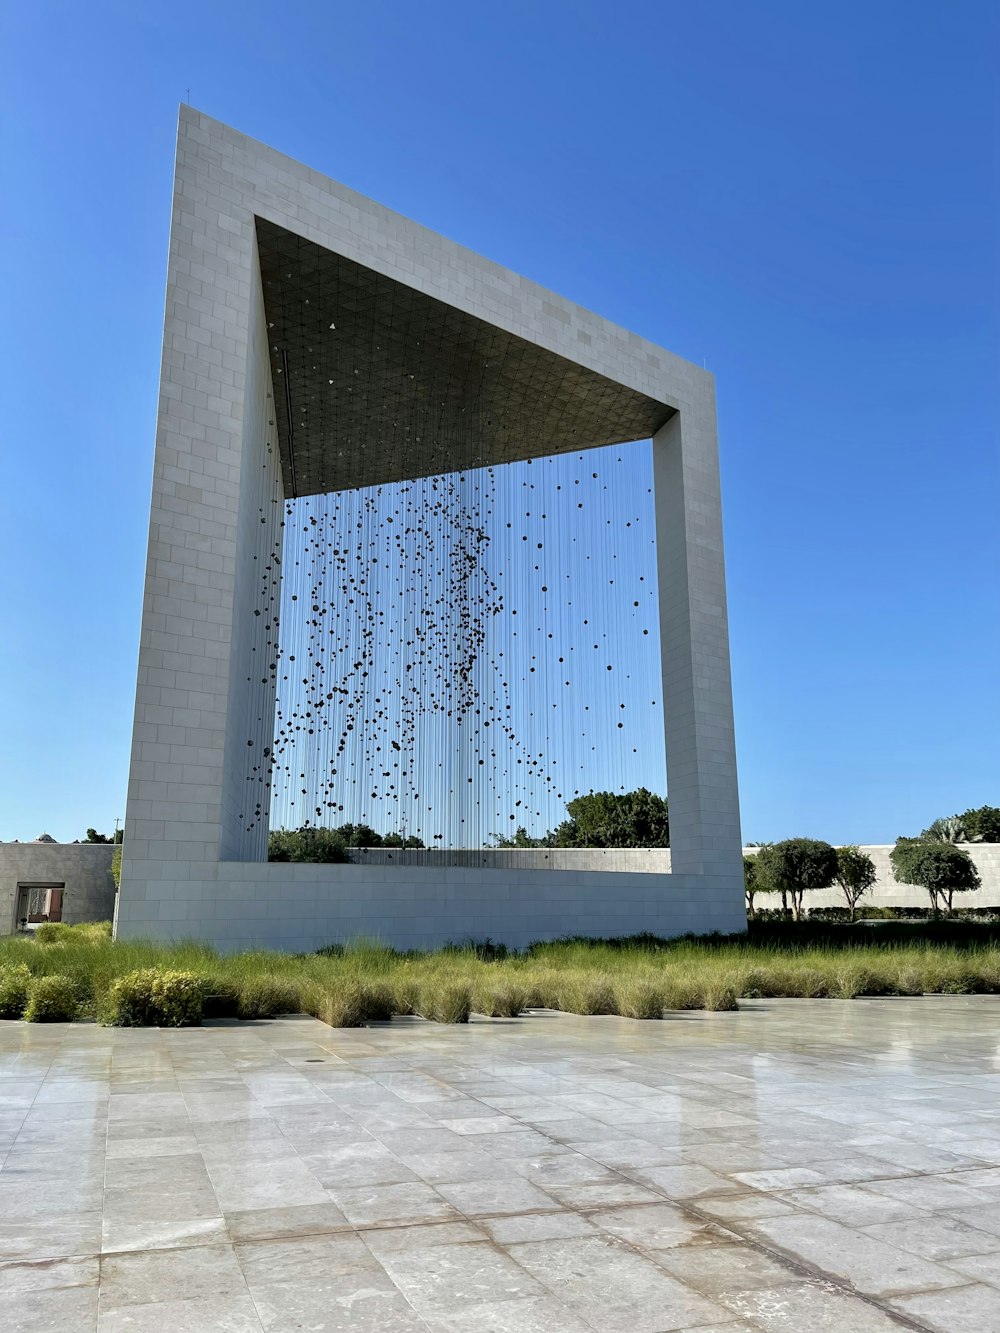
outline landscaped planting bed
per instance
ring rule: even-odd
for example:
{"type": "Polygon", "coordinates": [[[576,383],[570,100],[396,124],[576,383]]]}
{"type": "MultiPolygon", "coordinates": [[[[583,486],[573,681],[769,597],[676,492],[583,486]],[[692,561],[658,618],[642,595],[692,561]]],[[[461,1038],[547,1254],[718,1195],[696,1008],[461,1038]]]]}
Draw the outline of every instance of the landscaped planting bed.
{"type": "Polygon", "coordinates": [[[376,942],[361,941],[305,956],[262,951],[224,956],[199,943],[113,942],[109,926],[42,926],[33,938],[0,939],[0,1017],[43,1021],[89,1018],[114,1025],[186,1025],[214,1017],[258,1018],[305,1011],[335,1026],[355,1026],[411,1013],[445,1023],[466,1022],[471,1013],[508,1019],[536,1007],[652,1020],[671,1010],[733,1010],[741,997],[834,997],[1000,992],[1000,937],[994,925],[933,923],[854,926],[767,923],[742,936],[606,941],[572,940],[538,944],[516,955],[487,941],[404,955],[376,942]]]}

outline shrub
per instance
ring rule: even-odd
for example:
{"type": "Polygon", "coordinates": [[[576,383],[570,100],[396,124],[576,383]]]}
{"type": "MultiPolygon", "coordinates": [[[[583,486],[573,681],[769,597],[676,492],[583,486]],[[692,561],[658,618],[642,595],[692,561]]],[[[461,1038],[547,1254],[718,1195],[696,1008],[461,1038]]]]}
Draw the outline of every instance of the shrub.
{"type": "Polygon", "coordinates": [[[85,943],[92,944],[110,943],[112,936],[113,924],[109,921],[83,923],[70,928],[73,938],[85,943]]]}
{"type": "Polygon", "coordinates": [[[274,829],[268,836],[268,860],[272,862],[324,863],[342,863],[348,861],[345,839],[339,831],[318,827],[304,827],[297,830],[274,829]]]}
{"type": "Polygon", "coordinates": [[[67,923],[45,922],[37,926],[33,934],[37,943],[48,945],[67,941],[71,934],[72,929],[67,923]]]}
{"type": "Polygon", "coordinates": [[[28,1000],[28,994],[31,981],[31,972],[25,964],[14,964],[0,967],[0,1019],[17,1019],[22,1017],[28,1000]]]}
{"type": "Polygon", "coordinates": [[[57,974],[34,977],[29,983],[24,1017],[27,1022],[54,1022],[71,1021],[76,1017],[79,1006],[77,990],[71,978],[57,974]]]}
{"type": "Polygon", "coordinates": [[[215,974],[211,974],[202,978],[203,1010],[203,1018],[228,1018],[237,1017],[239,1013],[239,986],[231,978],[215,974]]]}
{"type": "Polygon", "coordinates": [[[146,967],[118,977],[110,986],[102,1015],[104,1023],[116,1026],[151,1026],[174,1027],[200,1024],[203,1010],[203,982],[191,972],[146,967]]]}

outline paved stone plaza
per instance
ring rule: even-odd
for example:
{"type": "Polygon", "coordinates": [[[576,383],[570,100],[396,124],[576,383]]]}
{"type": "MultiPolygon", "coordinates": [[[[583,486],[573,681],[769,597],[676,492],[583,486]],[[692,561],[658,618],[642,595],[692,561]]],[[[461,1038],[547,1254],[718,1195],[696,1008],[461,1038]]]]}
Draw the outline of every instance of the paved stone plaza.
{"type": "Polygon", "coordinates": [[[901,1328],[983,1333],[1000,1329],[1000,998],[745,1002],[739,1014],[676,1014],[660,1024],[549,1013],[449,1028],[408,1019],[364,1030],[333,1030],[309,1018],[213,1024],[197,1031],[109,1030],[93,1026],[0,1024],[0,1304],[6,1333],[47,1329],[197,1333],[295,1330],[400,1333],[653,1333],[690,1329],[706,1333],[880,1333],[901,1328]]]}

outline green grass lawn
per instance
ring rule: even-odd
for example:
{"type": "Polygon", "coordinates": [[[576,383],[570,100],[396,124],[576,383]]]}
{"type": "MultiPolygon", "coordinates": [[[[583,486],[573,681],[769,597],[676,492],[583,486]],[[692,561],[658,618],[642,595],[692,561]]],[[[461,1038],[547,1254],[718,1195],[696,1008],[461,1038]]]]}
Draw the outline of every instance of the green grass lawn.
{"type": "MultiPolygon", "coordinates": [[[[4,1005],[3,994],[37,986],[38,977],[66,977],[77,1015],[126,1022],[114,1004],[116,980],[144,968],[186,973],[198,980],[205,1016],[261,1017],[293,1012],[310,1013],[335,1026],[351,1026],[413,1013],[441,1022],[464,1022],[471,1013],[510,1017],[542,1006],[579,1014],[619,1014],[630,1018],[658,1019],[666,1010],[736,1008],[741,997],[833,997],[1000,992],[1000,930],[995,926],[941,922],[905,927],[900,922],[855,927],[769,924],[741,936],[685,938],[677,940],[567,941],[535,945],[519,955],[485,944],[446,948],[432,953],[401,954],[376,942],[364,942],[308,956],[260,951],[224,956],[198,943],[111,942],[105,926],[49,927],[36,938],[14,937],[0,940],[0,1014],[20,1016],[16,1001],[4,1005]]],[[[64,1016],[42,995],[34,1005],[39,1017],[64,1016]]],[[[59,988],[48,982],[49,1001],[59,988]]]]}

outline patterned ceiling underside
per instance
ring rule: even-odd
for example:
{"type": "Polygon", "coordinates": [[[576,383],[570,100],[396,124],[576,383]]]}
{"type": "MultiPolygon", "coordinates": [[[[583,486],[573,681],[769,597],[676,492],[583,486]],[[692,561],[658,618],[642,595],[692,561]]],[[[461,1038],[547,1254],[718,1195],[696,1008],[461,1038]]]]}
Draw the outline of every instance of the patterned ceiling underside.
{"type": "Polygon", "coordinates": [[[326,493],[651,437],[673,413],[671,408],[499,328],[258,218],[257,232],[284,483],[288,496],[326,493]]]}

